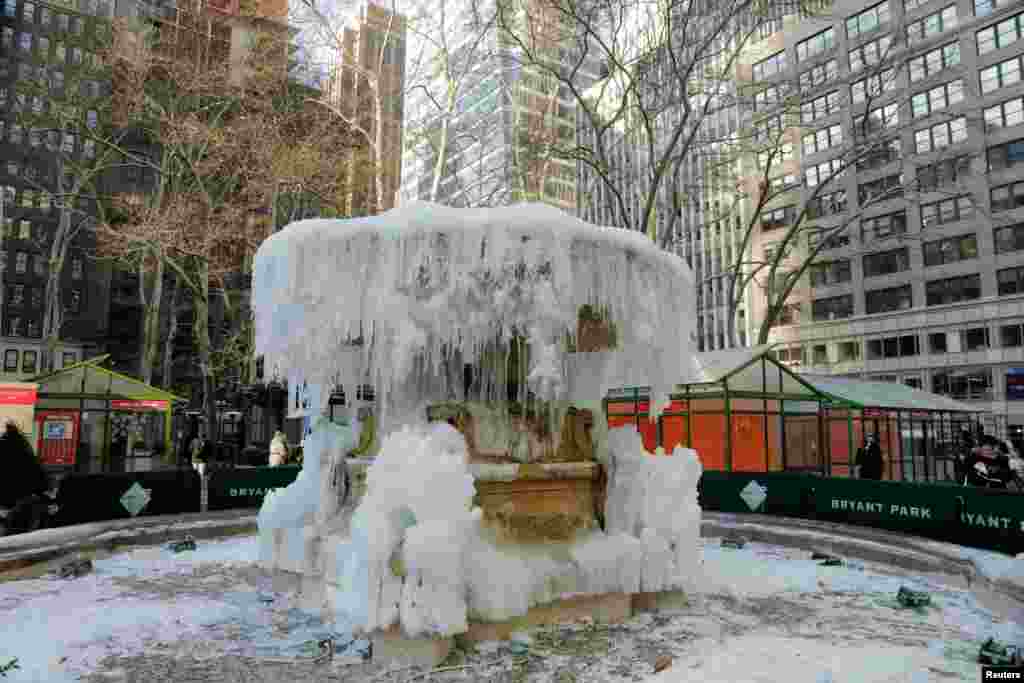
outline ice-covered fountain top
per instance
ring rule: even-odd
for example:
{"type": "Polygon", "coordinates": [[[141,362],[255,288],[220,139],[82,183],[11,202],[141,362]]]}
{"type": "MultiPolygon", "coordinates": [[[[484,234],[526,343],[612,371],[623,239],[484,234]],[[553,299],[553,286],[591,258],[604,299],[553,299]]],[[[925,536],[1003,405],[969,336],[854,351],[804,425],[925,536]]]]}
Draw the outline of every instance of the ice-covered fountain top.
{"type": "MultiPolygon", "coordinates": [[[[406,421],[430,402],[465,398],[464,365],[509,353],[511,339],[527,339],[531,348],[528,386],[540,399],[555,400],[565,398],[566,341],[575,337],[580,309],[589,304],[616,328],[617,343],[612,364],[623,367],[607,376],[627,377],[631,383],[650,386],[656,401],[664,401],[674,384],[700,374],[693,360],[691,335],[696,319],[693,277],[680,258],[657,248],[644,234],[590,225],[547,205],[529,204],[487,209],[454,209],[426,203],[412,203],[377,216],[347,220],[308,220],[292,224],[263,242],[255,257],[253,287],[257,353],[264,354],[266,367],[323,386],[338,381],[347,388],[367,382],[375,387],[383,418],[390,423],[406,421]]],[[[477,386],[493,384],[496,397],[501,377],[476,377],[477,386]]]]}

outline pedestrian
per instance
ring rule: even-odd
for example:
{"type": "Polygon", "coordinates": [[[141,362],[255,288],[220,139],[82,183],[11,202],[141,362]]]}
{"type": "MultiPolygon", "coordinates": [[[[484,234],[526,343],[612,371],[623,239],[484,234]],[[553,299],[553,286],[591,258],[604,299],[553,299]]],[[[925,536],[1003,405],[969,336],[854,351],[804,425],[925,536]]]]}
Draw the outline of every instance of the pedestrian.
{"type": "Polygon", "coordinates": [[[0,485],[0,506],[13,509],[8,520],[9,531],[33,531],[42,523],[42,514],[45,509],[42,505],[41,498],[50,488],[49,478],[27,438],[14,423],[8,422],[0,439],[0,459],[4,464],[4,476],[0,485]]]}
{"type": "Polygon", "coordinates": [[[866,436],[865,445],[858,451],[855,466],[857,467],[859,478],[871,480],[881,480],[883,473],[883,460],[881,451],[876,435],[872,433],[866,436]]]}

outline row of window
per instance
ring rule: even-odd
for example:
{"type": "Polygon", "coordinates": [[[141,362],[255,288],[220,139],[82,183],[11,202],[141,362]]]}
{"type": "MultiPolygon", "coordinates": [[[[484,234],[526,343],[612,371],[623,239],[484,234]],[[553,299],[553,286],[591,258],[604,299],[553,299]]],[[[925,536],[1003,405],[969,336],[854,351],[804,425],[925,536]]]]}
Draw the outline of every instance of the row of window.
{"type": "MultiPolygon", "coordinates": [[[[42,146],[51,151],[55,151],[59,148],[64,155],[72,156],[80,151],[83,157],[87,159],[94,158],[96,153],[95,141],[90,139],[84,139],[73,133],[54,130],[45,130],[36,127],[26,128],[19,124],[11,124],[0,118],[0,145],[7,138],[12,145],[22,145],[34,149],[42,146]]],[[[96,121],[93,114],[87,113],[89,126],[94,128],[96,121]]]]}
{"type": "MultiPolygon", "coordinates": [[[[35,373],[38,367],[39,351],[29,350],[5,349],[4,354],[4,372],[18,372],[20,367],[20,371],[24,373],[35,373]]],[[[61,367],[66,368],[77,362],[77,354],[73,352],[63,352],[61,362],[61,367]]],[[[38,322],[28,322],[25,326],[39,330],[38,322]]],[[[21,320],[16,318],[18,327],[21,328],[21,320]]],[[[35,335],[26,335],[32,337],[39,337],[38,331],[35,335]]]]}
{"type": "MultiPolygon", "coordinates": [[[[976,274],[968,275],[925,282],[925,306],[944,305],[981,298],[980,276],[976,274]]],[[[865,314],[875,314],[910,309],[914,304],[911,284],[898,286],[865,292],[865,314]]],[[[854,313],[854,300],[852,294],[813,299],[811,305],[812,320],[816,322],[852,317],[854,313]]]]}
{"type": "Polygon", "coordinates": [[[11,52],[16,48],[19,53],[26,55],[33,55],[50,66],[57,64],[66,64],[74,66],[83,66],[89,69],[95,69],[99,67],[100,62],[96,54],[75,45],[69,46],[62,41],[52,41],[47,37],[24,31],[16,32],[11,27],[3,27],[0,31],[0,46],[7,52],[11,52]]]}
{"type": "MultiPolygon", "coordinates": [[[[20,275],[27,274],[30,257],[33,263],[33,274],[40,277],[46,276],[49,272],[48,265],[48,257],[44,254],[37,254],[33,256],[24,251],[16,251],[15,256],[15,264],[14,273],[20,275]]],[[[70,272],[72,280],[81,280],[84,276],[84,260],[78,256],[70,260],[70,272]]],[[[0,250],[0,270],[6,270],[8,258],[6,250],[0,250]]]]}

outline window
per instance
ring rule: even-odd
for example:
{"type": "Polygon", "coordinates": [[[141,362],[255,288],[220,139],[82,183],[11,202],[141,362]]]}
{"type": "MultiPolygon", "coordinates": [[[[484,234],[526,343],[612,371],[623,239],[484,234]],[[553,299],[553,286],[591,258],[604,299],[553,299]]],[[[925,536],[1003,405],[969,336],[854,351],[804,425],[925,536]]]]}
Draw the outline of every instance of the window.
{"type": "Polygon", "coordinates": [[[921,130],[915,131],[915,145],[917,153],[925,153],[963,142],[967,140],[967,128],[966,117],[959,117],[949,121],[944,121],[921,130]]]}
{"type": "Polygon", "coordinates": [[[46,275],[48,270],[47,263],[47,257],[42,254],[36,254],[33,259],[33,271],[35,275],[41,277],[46,275]]]}
{"type": "Polygon", "coordinates": [[[959,43],[953,42],[908,60],[910,82],[916,82],[936,74],[943,70],[961,64],[961,59],[959,43]]]}
{"type": "Polygon", "coordinates": [[[961,344],[961,348],[965,351],[970,352],[988,349],[990,345],[989,331],[987,327],[981,327],[960,330],[961,344]]]}
{"type": "Polygon", "coordinates": [[[754,127],[754,135],[755,141],[759,144],[764,144],[778,140],[784,128],[783,117],[779,115],[768,117],[756,123],[754,127]]]}
{"type": "Polygon", "coordinates": [[[31,290],[31,306],[34,308],[38,308],[42,307],[43,291],[42,287],[33,287],[31,290]]]}
{"type": "Polygon", "coordinates": [[[3,27],[0,33],[0,47],[10,49],[13,47],[14,35],[13,29],[9,27],[3,27]]]}
{"type": "Polygon", "coordinates": [[[991,131],[998,128],[1014,126],[1024,123],[1024,97],[1018,97],[1002,103],[989,107],[984,110],[984,118],[987,131],[991,131]]]}
{"type": "Polygon", "coordinates": [[[12,18],[16,17],[17,13],[17,0],[4,0],[4,16],[12,18]]]}
{"type": "Polygon", "coordinates": [[[23,208],[33,208],[34,206],[36,194],[34,190],[23,188],[20,194],[19,206],[23,208]]]}
{"type": "Polygon", "coordinates": [[[987,94],[1002,88],[1021,82],[1021,57],[1018,56],[980,70],[979,75],[980,85],[982,94],[987,94]]]}
{"type": "Polygon", "coordinates": [[[813,300],[812,303],[812,320],[817,321],[840,319],[851,317],[853,314],[853,294],[813,300]]]}
{"type": "Polygon", "coordinates": [[[941,10],[909,24],[906,29],[907,43],[911,46],[930,39],[944,32],[954,28],[959,24],[956,5],[951,5],[941,10]]]}
{"type": "Polygon", "coordinates": [[[976,274],[969,275],[926,282],[925,288],[926,294],[926,305],[931,306],[948,304],[978,299],[981,295],[980,276],[976,274]]]}
{"type": "Polygon", "coordinates": [[[68,306],[68,310],[73,313],[79,313],[81,308],[81,290],[75,289],[70,291],[68,306]]]}
{"type": "Polygon", "coordinates": [[[9,349],[4,352],[4,370],[7,372],[16,372],[19,365],[19,358],[20,354],[18,350],[9,349]]]}
{"type": "Polygon", "coordinates": [[[37,40],[37,50],[40,56],[44,61],[48,61],[49,55],[50,43],[49,39],[41,35],[37,40]]]}
{"type": "Polygon", "coordinates": [[[921,222],[922,228],[928,228],[973,218],[975,214],[975,208],[973,198],[969,196],[960,196],[921,205],[921,222]]]}
{"type": "Polygon", "coordinates": [[[971,169],[971,158],[966,155],[951,159],[945,159],[925,166],[917,167],[916,180],[920,191],[924,192],[936,190],[947,185],[956,184],[969,178],[971,169]]]}
{"type": "Polygon", "coordinates": [[[79,280],[83,278],[83,259],[75,257],[71,261],[71,276],[73,280],[79,280]]]}
{"type": "Polygon", "coordinates": [[[7,322],[7,334],[11,336],[21,336],[22,330],[22,319],[18,316],[11,316],[7,322]]]}
{"type": "Polygon", "coordinates": [[[901,142],[898,138],[882,142],[877,145],[872,145],[857,158],[856,165],[858,171],[866,171],[881,168],[897,161],[901,160],[901,142]]]}
{"type": "Polygon", "coordinates": [[[77,362],[77,357],[75,353],[71,352],[63,352],[62,355],[61,368],[67,368],[77,362]]]}
{"type": "Polygon", "coordinates": [[[26,274],[28,263],[28,253],[19,251],[16,254],[15,273],[20,274],[26,274]]]}
{"type": "Polygon", "coordinates": [[[993,387],[991,367],[982,369],[958,369],[954,371],[948,371],[936,372],[932,377],[932,391],[938,394],[945,395],[957,400],[991,400],[993,387]]]}
{"type": "Polygon", "coordinates": [[[992,188],[990,192],[991,208],[992,212],[998,212],[1020,208],[1024,207],[1024,181],[1021,181],[992,188]]]}
{"type": "Polygon", "coordinates": [[[910,284],[900,286],[875,290],[865,291],[865,309],[867,314],[875,314],[913,308],[912,293],[912,288],[910,284]]]}
{"type": "Polygon", "coordinates": [[[890,36],[883,36],[875,40],[865,44],[849,52],[850,68],[850,72],[855,72],[867,66],[874,66],[880,64],[888,55],[891,40],[890,36]]]}
{"type": "Polygon", "coordinates": [[[847,210],[846,190],[839,190],[833,192],[820,194],[808,202],[807,211],[808,217],[813,218],[821,217],[841,213],[847,210]]]}
{"type": "Polygon", "coordinates": [[[988,148],[987,153],[989,171],[997,171],[1007,169],[1024,163],[1024,138],[988,148]]]}
{"type": "Polygon", "coordinates": [[[876,133],[885,129],[897,126],[899,122],[899,106],[897,102],[873,109],[864,115],[854,119],[855,135],[862,138],[869,138],[876,133]]]}
{"type": "Polygon", "coordinates": [[[802,140],[803,146],[803,155],[809,155],[824,151],[832,147],[842,144],[842,126],[838,123],[803,136],[802,140]]]}
{"type": "Polygon", "coordinates": [[[804,61],[811,58],[833,49],[836,46],[834,29],[831,27],[801,42],[797,43],[796,47],[797,57],[798,61],[804,61]]]}
{"type": "Polygon", "coordinates": [[[25,240],[31,240],[32,230],[31,222],[27,220],[20,220],[19,223],[19,230],[18,239],[25,240]]]}
{"type": "Polygon", "coordinates": [[[19,284],[15,284],[10,287],[8,298],[9,304],[13,306],[21,306],[24,302],[24,285],[19,284]]]}
{"type": "Polygon", "coordinates": [[[769,190],[770,194],[775,195],[782,192],[791,190],[796,188],[799,184],[795,175],[790,174],[769,179],[769,190]]]}
{"type": "Polygon", "coordinates": [[[854,82],[851,87],[851,99],[854,104],[864,103],[868,98],[876,98],[887,92],[895,91],[896,85],[896,70],[892,67],[875,74],[871,75],[861,80],[854,82]]]}
{"type": "Polygon", "coordinates": [[[802,305],[798,302],[788,303],[783,305],[776,320],[776,325],[791,325],[800,323],[802,310],[802,305]]]}
{"type": "Polygon", "coordinates": [[[34,351],[27,351],[29,350],[23,352],[22,357],[22,372],[27,373],[32,373],[36,372],[37,366],[37,360],[38,352],[34,351]]]}
{"type": "Polygon", "coordinates": [[[754,81],[759,82],[782,73],[786,70],[786,56],[784,50],[776,53],[763,60],[753,64],[752,71],[754,81]]]}
{"type": "Polygon", "coordinates": [[[847,19],[846,22],[847,33],[850,40],[879,29],[884,24],[890,20],[890,9],[888,1],[873,6],[847,19]]]}
{"type": "Polygon", "coordinates": [[[986,16],[996,10],[996,8],[1001,8],[1009,5],[1009,3],[1016,0],[974,0],[975,15],[979,17],[986,16]]]}
{"type": "Polygon", "coordinates": [[[840,259],[834,261],[812,264],[810,267],[810,279],[812,287],[818,287],[831,286],[848,282],[852,280],[851,264],[849,259],[840,259]]]}
{"type": "Polygon", "coordinates": [[[864,255],[862,265],[865,278],[887,275],[905,271],[909,269],[909,252],[907,246],[895,249],[864,255]]]}
{"type": "Polygon", "coordinates": [[[22,51],[28,53],[32,52],[32,34],[25,32],[18,32],[18,48],[22,51]]]}
{"type": "Polygon", "coordinates": [[[872,181],[858,185],[858,190],[859,200],[862,205],[872,202],[878,202],[897,197],[902,197],[904,193],[903,182],[903,173],[888,176],[872,181]]]}
{"type": "Polygon", "coordinates": [[[781,102],[783,98],[779,85],[773,85],[760,91],[754,95],[754,105],[755,111],[759,111],[769,109],[781,102]]]}
{"type": "Polygon", "coordinates": [[[17,145],[22,144],[24,137],[23,129],[22,125],[18,124],[13,124],[11,127],[10,136],[10,140],[11,144],[17,145]]]}
{"type": "Polygon", "coordinates": [[[816,366],[824,366],[828,365],[828,344],[815,344],[811,349],[811,361],[816,366]]]}
{"type": "Polygon", "coordinates": [[[860,360],[860,344],[856,341],[843,341],[838,343],[837,348],[837,356],[839,362],[851,362],[860,360]]]}
{"type": "Polygon", "coordinates": [[[1000,346],[1003,348],[1008,348],[1021,347],[1024,343],[1024,334],[1022,334],[1022,326],[1019,324],[1005,325],[1000,327],[1000,346]]]}
{"type": "Polygon", "coordinates": [[[786,143],[780,146],[773,146],[768,149],[758,153],[758,166],[760,170],[771,170],[778,166],[780,162],[793,160],[793,145],[790,143],[786,143]]]}
{"type": "Polygon", "coordinates": [[[1022,13],[1005,19],[997,24],[986,27],[978,31],[976,35],[978,54],[983,55],[996,50],[1004,48],[1021,39],[1024,34],[1024,13],[1022,13]]]}
{"type": "Polygon", "coordinates": [[[784,227],[790,224],[795,220],[797,213],[796,206],[791,205],[770,210],[763,210],[761,216],[761,231],[768,231],[784,227]]]}
{"type": "Polygon", "coordinates": [[[56,15],[57,23],[57,27],[59,31],[63,32],[67,32],[69,28],[69,15],[61,13],[56,15]]]}
{"type": "Polygon", "coordinates": [[[994,229],[995,253],[1003,253],[1024,250],[1024,223],[1006,226],[994,229]]]}
{"type": "Polygon", "coordinates": [[[814,187],[830,180],[843,174],[843,161],[837,158],[810,167],[805,169],[805,182],[808,187],[814,187]]]}
{"type": "Polygon", "coordinates": [[[41,337],[41,326],[38,320],[28,320],[27,323],[27,329],[26,336],[33,338],[37,338],[41,337]]]}
{"type": "Polygon", "coordinates": [[[890,337],[868,340],[867,345],[867,359],[875,360],[887,358],[909,357],[916,356],[921,352],[917,335],[904,335],[896,337],[890,337]]]}
{"type": "Polygon", "coordinates": [[[969,234],[923,243],[924,266],[928,267],[948,264],[969,259],[977,258],[978,252],[976,234],[969,234]]]}
{"type": "Polygon", "coordinates": [[[932,333],[928,335],[929,343],[929,352],[934,354],[947,352],[947,334],[944,332],[939,332],[937,333],[932,333]]]}
{"type": "Polygon", "coordinates": [[[838,79],[838,64],[837,60],[833,58],[824,63],[815,66],[801,73],[798,78],[799,86],[802,91],[808,91],[838,79]]]}
{"type": "Polygon", "coordinates": [[[931,0],[904,0],[904,8],[906,13],[909,13],[915,10],[928,4],[931,0]]]}
{"type": "Polygon", "coordinates": [[[936,87],[927,91],[915,94],[912,98],[911,105],[913,116],[917,118],[926,116],[960,102],[964,100],[964,84],[962,78],[936,87]]]}
{"type": "Polygon", "coordinates": [[[51,10],[47,7],[42,7],[40,10],[40,19],[39,23],[45,28],[48,29],[50,24],[52,20],[52,15],[51,10]]]}
{"type": "Polygon", "coordinates": [[[803,361],[803,348],[798,346],[797,347],[783,348],[776,351],[777,358],[780,362],[795,365],[800,365],[803,361]]]}
{"type": "Polygon", "coordinates": [[[807,123],[834,114],[840,111],[841,103],[838,89],[823,95],[812,100],[801,104],[801,123],[807,123]]]}
{"type": "MultiPolygon", "coordinates": [[[[849,236],[845,231],[841,231],[828,237],[824,245],[821,249],[822,251],[841,248],[849,245],[849,236]]],[[[828,232],[833,229],[819,228],[808,232],[808,244],[810,249],[815,249],[828,232]]]]}

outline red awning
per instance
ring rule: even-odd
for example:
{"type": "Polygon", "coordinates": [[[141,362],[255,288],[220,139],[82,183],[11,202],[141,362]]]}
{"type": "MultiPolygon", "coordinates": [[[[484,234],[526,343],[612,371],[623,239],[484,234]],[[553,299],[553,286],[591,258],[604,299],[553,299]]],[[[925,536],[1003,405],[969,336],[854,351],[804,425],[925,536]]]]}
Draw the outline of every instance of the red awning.
{"type": "Polygon", "coordinates": [[[4,385],[0,384],[0,405],[35,405],[37,397],[37,387],[31,387],[4,385]]]}

